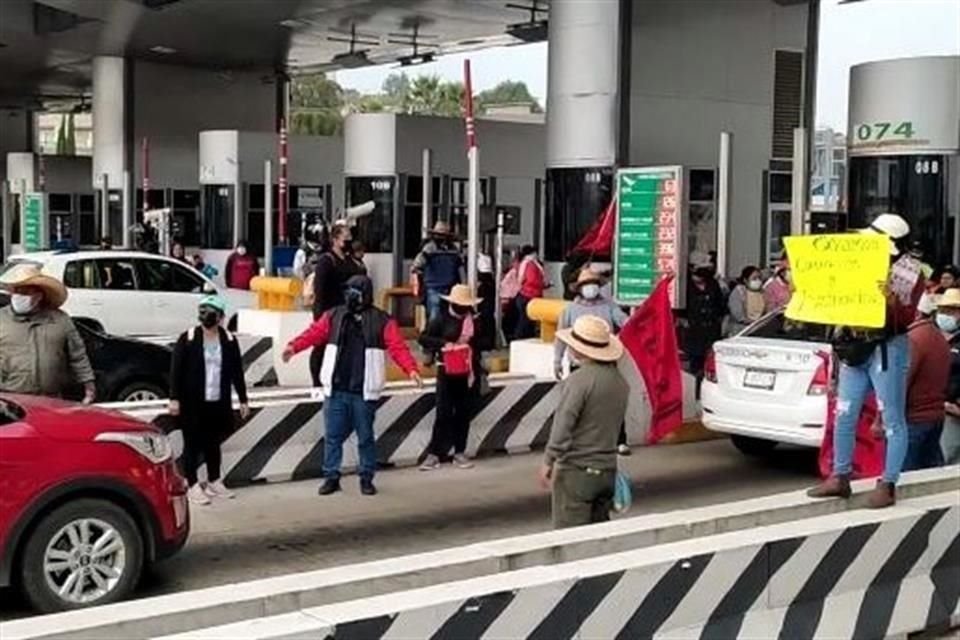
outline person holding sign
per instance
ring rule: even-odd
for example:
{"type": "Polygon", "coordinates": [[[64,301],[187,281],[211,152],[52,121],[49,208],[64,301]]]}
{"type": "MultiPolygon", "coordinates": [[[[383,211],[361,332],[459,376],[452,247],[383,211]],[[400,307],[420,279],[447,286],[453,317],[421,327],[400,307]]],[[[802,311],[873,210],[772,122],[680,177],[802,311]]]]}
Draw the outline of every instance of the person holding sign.
{"type": "Polygon", "coordinates": [[[833,476],[807,492],[810,497],[850,497],[850,479],[857,421],[866,397],[871,389],[876,393],[883,420],[887,447],[883,475],[866,503],[869,508],[883,508],[895,504],[895,488],[907,453],[908,439],[906,416],[907,375],[910,361],[907,331],[915,318],[924,283],[914,259],[901,255],[900,245],[911,232],[908,223],[896,214],[883,214],[858,235],[851,234],[787,238],[787,245],[797,290],[786,312],[788,318],[798,319],[817,318],[835,325],[850,324],[837,320],[839,312],[861,324],[855,327],[839,326],[835,352],[841,362],[837,394],[837,413],[834,440],[833,476]],[[877,278],[883,298],[879,308],[864,287],[862,273],[874,274],[878,260],[885,252],[889,266],[885,277],[877,278]],[[843,272],[821,275],[820,287],[831,289],[818,291],[812,277],[820,268],[843,268],[843,272]],[[802,243],[809,243],[814,251],[804,252],[802,243]]]}

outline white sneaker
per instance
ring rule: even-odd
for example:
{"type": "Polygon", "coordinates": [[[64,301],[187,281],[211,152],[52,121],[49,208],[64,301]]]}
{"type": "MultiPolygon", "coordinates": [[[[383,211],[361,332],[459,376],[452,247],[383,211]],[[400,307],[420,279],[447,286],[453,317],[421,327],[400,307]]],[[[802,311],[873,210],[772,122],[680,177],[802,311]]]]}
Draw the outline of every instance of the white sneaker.
{"type": "Polygon", "coordinates": [[[625,444],[618,445],[618,454],[622,456],[630,456],[632,452],[629,446],[625,444]]]}
{"type": "Polygon", "coordinates": [[[187,495],[188,500],[191,504],[205,506],[210,504],[211,502],[204,489],[199,483],[198,483],[189,488],[187,495]]]}
{"type": "Polygon", "coordinates": [[[465,454],[455,454],[453,462],[455,466],[461,469],[470,469],[475,466],[465,454]]]}
{"type": "Polygon", "coordinates": [[[420,471],[430,471],[435,470],[440,468],[440,462],[438,457],[432,454],[429,454],[422,464],[419,466],[420,471]]]}
{"type": "Polygon", "coordinates": [[[204,490],[207,496],[213,498],[232,499],[237,496],[223,484],[222,480],[218,480],[214,482],[206,485],[204,490]]]}

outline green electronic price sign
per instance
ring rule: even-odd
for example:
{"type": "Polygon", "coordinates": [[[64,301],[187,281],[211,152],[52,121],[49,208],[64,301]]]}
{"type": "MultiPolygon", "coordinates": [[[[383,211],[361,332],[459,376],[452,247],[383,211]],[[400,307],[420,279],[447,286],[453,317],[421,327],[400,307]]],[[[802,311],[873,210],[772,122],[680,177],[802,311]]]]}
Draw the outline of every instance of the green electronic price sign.
{"type": "Polygon", "coordinates": [[[27,193],[22,196],[22,214],[21,221],[23,249],[27,252],[34,252],[42,249],[46,246],[44,226],[45,216],[45,193],[27,193]]]}
{"type": "Polygon", "coordinates": [[[676,276],[670,293],[673,306],[682,305],[681,295],[685,261],[683,218],[683,168],[679,166],[646,168],[625,168],[618,171],[616,184],[617,210],[614,255],[614,296],[618,304],[632,306],[640,305],[651,293],[662,278],[671,274],[676,276]]]}

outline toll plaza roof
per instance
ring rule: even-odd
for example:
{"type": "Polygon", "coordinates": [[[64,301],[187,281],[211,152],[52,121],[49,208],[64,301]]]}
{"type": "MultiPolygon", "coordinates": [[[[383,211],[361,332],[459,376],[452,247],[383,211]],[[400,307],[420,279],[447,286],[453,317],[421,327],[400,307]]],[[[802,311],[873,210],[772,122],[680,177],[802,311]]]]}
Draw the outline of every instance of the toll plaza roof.
{"type": "Polygon", "coordinates": [[[515,4],[495,0],[1,0],[0,15],[0,106],[22,106],[43,98],[74,97],[90,92],[92,57],[99,55],[116,55],[165,63],[219,70],[318,71],[392,62],[416,63],[444,53],[546,38],[545,18],[549,0],[520,0],[515,4]]]}
{"type": "MultiPolygon", "coordinates": [[[[166,63],[219,70],[254,70],[296,72],[320,71],[394,62],[405,64],[424,62],[444,53],[545,40],[550,0],[303,0],[1,0],[0,11],[0,107],[34,106],[58,97],[75,98],[91,92],[91,59],[98,55],[115,55],[166,63]]],[[[809,0],[771,0],[779,4],[799,4],[809,0]]]]}

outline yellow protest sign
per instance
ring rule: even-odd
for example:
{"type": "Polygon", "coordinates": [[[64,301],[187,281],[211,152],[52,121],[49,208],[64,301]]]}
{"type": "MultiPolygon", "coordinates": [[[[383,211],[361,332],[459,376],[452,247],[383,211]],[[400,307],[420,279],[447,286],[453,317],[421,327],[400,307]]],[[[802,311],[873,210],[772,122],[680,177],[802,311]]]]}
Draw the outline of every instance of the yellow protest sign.
{"type": "Polygon", "coordinates": [[[795,289],[785,313],[787,318],[798,321],[866,328],[880,328],[884,326],[886,300],[880,288],[889,275],[890,241],[888,237],[880,234],[825,234],[784,238],[795,289]]]}

